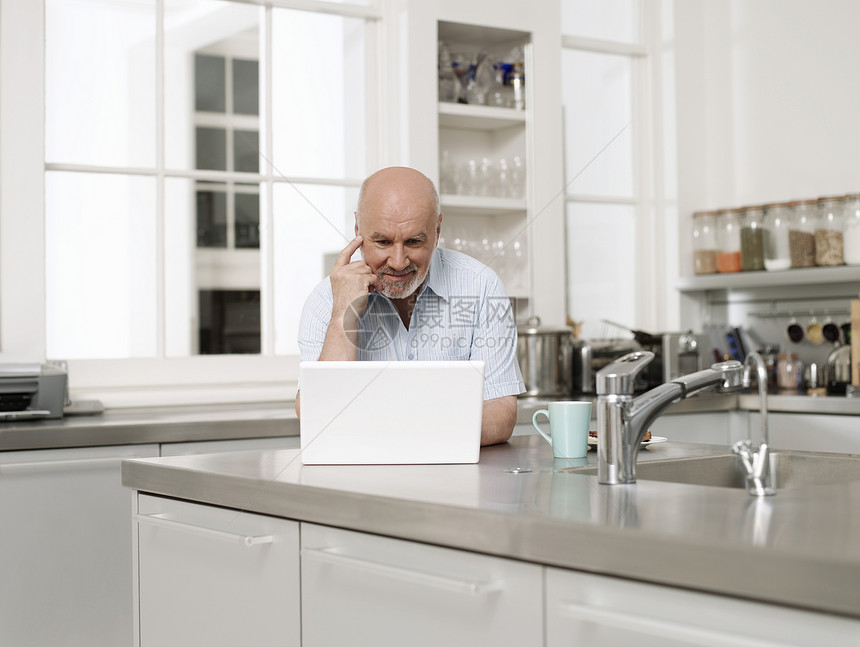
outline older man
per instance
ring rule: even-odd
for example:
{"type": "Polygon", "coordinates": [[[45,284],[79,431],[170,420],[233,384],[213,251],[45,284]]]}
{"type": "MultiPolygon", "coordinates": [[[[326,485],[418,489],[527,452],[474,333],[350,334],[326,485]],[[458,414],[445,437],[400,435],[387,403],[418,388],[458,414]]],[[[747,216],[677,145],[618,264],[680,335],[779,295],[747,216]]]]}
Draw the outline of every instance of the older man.
{"type": "Polygon", "coordinates": [[[516,328],[510,304],[500,280],[487,266],[464,254],[437,247],[442,224],[438,195],[432,182],[417,170],[393,166],[374,173],[362,183],[355,218],[355,237],[341,252],[329,277],[318,285],[307,300],[300,323],[299,344],[302,360],[484,360],[485,382],[481,442],[485,445],[508,441],[516,421],[516,395],[525,391],[516,358],[516,328]],[[362,260],[349,261],[357,250],[361,250],[362,260]]]}

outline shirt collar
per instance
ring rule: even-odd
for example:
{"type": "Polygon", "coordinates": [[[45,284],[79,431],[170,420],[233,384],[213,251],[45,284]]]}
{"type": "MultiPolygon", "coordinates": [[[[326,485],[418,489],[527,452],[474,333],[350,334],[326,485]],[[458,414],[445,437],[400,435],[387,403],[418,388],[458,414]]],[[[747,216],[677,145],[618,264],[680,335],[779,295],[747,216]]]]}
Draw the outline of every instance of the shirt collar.
{"type": "Polygon", "coordinates": [[[431,289],[433,293],[442,298],[443,300],[448,301],[450,297],[448,287],[448,283],[443,279],[441,253],[438,245],[434,251],[432,256],[427,278],[425,284],[424,289],[431,289]]]}

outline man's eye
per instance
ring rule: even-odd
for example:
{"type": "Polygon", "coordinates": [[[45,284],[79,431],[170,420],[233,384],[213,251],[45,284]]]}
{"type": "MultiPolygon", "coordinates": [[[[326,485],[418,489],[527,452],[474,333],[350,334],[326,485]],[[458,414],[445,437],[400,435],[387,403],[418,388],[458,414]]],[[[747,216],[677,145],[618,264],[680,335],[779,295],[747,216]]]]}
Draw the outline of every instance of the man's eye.
{"type": "Polygon", "coordinates": [[[377,240],[376,243],[379,246],[383,247],[391,245],[390,241],[386,240],[377,240]]]}
{"type": "Polygon", "coordinates": [[[422,244],[424,240],[420,239],[411,239],[407,241],[407,245],[408,244],[412,246],[417,246],[422,244]]]}

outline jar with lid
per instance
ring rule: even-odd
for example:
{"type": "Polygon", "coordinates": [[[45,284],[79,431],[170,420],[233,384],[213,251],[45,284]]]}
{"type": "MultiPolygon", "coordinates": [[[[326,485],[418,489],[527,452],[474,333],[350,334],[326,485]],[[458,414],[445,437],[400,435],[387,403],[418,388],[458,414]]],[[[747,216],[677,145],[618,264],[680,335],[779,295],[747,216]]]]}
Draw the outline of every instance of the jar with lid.
{"type": "Polygon", "coordinates": [[[766,270],[771,271],[785,270],[791,268],[790,241],[789,233],[790,227],[791,203],[774,203],[765,206],[764,229],[766,233],[765,238],[765,248],[764,265],[766,270]]]}
{"type": "Polygon", "coordinates": [[[823,266],[834,266],[844,264],[843,239],[843,201],[841,196],[837,197],[823,197],[818,199],[818,215],[815,228],[815,249],[816,265],[823,266]]]}
{"type": "Polygon", "coordinates": [[[802,200],[792,203],[793,211],[790,222],[789,232],[791,263],[791,268],[798,268],[811,267],[815,265],[815,224],[817,205],[817,200],[802,200]]]}
{"type": "Polygon", "coordinates": [[[741,221],[741,209],[731,209],[720,213],[718,217],[718,234],[719,252],[717,256],[717,265],[719,273],[731,273],[741,271],[741,241],[740,237],[741,221]]]}
{"type": "Polygon", "coordinates": [[[764,270],[764,250],[763,209],[759,206],[750,206],[743,209],[741,232],[741,266],[743,271],[753,271],[764,270]]]}
{"type": "Polygon", "coordinates": [[[844,197],[844,234],[843,238],[844,246],[844,260],[846,264],[856,265],[860,264],[860,194],[851,194],[844,197]]]}
{"type": "Polygon", "coordinates": [[[717,272],[717,259],[718,253],[716,221],[718,216],[716,211],[698,211],[693,213],[693,261],[695,274],[712,274],[717,272]]]}

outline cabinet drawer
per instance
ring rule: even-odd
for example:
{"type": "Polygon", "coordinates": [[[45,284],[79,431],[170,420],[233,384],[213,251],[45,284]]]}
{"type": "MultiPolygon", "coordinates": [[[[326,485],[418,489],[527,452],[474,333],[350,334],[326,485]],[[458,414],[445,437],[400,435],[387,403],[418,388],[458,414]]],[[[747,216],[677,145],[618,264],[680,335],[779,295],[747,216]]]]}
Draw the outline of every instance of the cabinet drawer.
{"type": "Polygon", "coordinates": [[[546,575],[547,646],[635,647],[817,647],[823,645],[860,646],[860,622],[842,618],[765,604],[594,575],[548,568],[546,575]]]}
{"type": "Polygon", "coordinates": [[[542,641],[541,567],[531,564],[309,524],[302,524],[302,638],[304,647],[329,647],[333,645],[433,645],[540,645],[542,641]]]}
{"type": "Polygon", "coordinates": [[[136,522],[138,539],[139,641],[143,647],[158,647],[196,645],[300,645],[298,533],[298,523],[231,510],[139,494],[136,522]]]}

